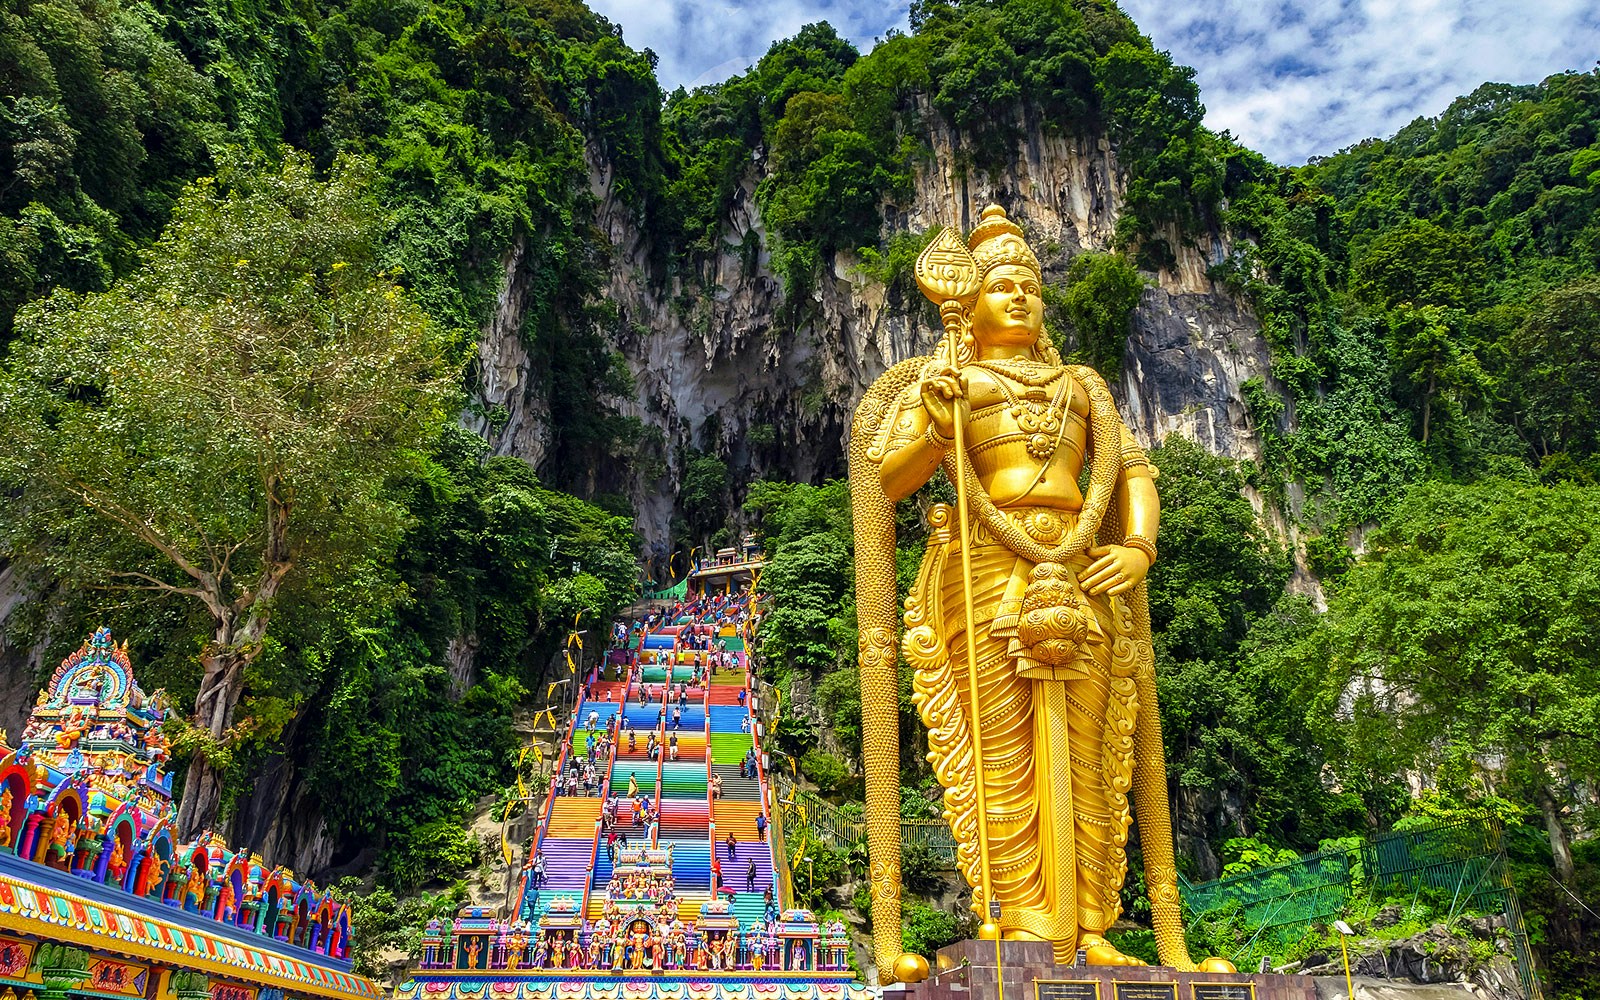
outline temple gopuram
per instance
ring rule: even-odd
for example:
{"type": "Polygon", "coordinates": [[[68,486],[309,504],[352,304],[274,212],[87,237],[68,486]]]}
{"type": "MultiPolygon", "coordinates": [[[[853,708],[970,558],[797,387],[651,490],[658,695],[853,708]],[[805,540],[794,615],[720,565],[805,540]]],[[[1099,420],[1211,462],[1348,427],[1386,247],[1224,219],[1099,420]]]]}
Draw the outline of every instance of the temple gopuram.
{"type": "Polygon", "coordinates": [[[877,992],[860,981],[847,931],[840,920],[822,921],[794,899],[780,829],[775,829],[758,697],[746,646],[758,602],[753,594],[723,589],[664,604],[613,632],[613,650],[587,675],[557,756],[550,795],[543,803],[514,892],[517,903],[503,911],[468,905],[451,921],[432,921],[424,931],[420,963],[394,994],[398,1000],[864,1000],[877,992]]]}
{"type": "Polygon", "coordinates": [[[177,836],[168,743],[161,730],[169,712],[161,691],[145,694],[134,678],[126,650],[103,627],[62,663],[36,703],[16,748],[10,748],[0,733],[0,1000],[56,1000],[67,997],[156,1000],[296,1000],[320,997],[376,998],[374,983],[351,972],[349,911],[328,892],[207,832],[186,843],[177,836]]]}

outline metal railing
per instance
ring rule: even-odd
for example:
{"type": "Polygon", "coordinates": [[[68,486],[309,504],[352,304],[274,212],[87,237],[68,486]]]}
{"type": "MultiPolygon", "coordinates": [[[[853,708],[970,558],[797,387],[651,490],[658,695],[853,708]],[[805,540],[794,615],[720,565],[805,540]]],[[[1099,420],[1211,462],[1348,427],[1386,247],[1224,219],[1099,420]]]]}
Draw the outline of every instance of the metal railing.
{"type": "MultiPolygon", "coordinates": [[[[846,850],[865,842],[867,827],[865,819],[858,811],[837,806],[798,786],[792,779],[775,770],[773,777],[773,790],[778,798],[777,807],[789,829],[807,828],[813,838],[832,848],[846,850]]],[[[949,870],[955,869],[955,841],[948,824],[941,820],[902,819],[900,823],[902,847],[926,847],[930,861],[939,869],[949,870]]]]}

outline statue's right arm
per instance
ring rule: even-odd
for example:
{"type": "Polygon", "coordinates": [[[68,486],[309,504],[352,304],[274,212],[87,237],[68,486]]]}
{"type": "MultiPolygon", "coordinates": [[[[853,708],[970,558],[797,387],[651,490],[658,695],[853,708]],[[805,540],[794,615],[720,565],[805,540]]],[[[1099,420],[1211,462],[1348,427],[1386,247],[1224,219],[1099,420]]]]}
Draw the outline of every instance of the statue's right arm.
{"type": "Polygon", "coordinates": [[[897,501],[910,496],[930,480],[941,464],[949,444],[934,428],[915,384],[895,400],[895,411],[885,425],[886,433],[879,473],[882,487],[889,500],[897,501]]]}

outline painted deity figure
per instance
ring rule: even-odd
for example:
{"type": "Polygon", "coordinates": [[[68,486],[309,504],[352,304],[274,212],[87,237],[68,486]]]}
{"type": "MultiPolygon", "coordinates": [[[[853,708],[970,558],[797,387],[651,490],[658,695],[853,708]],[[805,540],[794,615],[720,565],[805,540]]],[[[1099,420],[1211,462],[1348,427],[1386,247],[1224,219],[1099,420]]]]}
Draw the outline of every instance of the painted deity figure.
{"type": "Polygon", "coordinates": [[[14,836],[11,826],[11,809],[14,799],[14,794],[10,787],[0,786],[0,847],[7,847],[11,846],[14,836]]]}
{"type": "Polygon", "coordinates": [[[163,859],[156,855],[151,855],[145,866],[143,882],[138,894],[147,896],[157,892],[163,883],[168,865],[163,859]]]}
{"type": "Polygon", "coordinates": [[[981,936],[1054,942],[1058,962],[1080,949],[1094,965],[1143,964],[1112,946],[1103,935],[1120,914],[1134,792],[1162,962],[1193,969],[1182,939],[1155,688],[1145,577],[1155,558],[1159,508],[1152,467],[1118,414],[1106,383],[1091,368],[1064,364],[1044,329],[1041,267],[1018,226],[991,205],[966,243],[947,229],[919,259],[916,273],[925,293],[940,303],[949,338],[934,355],[900,363],[878,380],[856,413],[851,465],[861,631],[861,672],[867,736],[868,820],[880,970],[897,958],[899,847],[891,812],[898,800],[895,740],[893,502],[908,497],[944,468],[970,513],[941,504],[930,509],[928,546],[904,613],[904,654],[914,669],[914,691],[957,844],[957,865],[974,889],[973,910],[988,920],[981,936]]]}
{"type": "MultiPolygon", "coordinates": [[[[122,882],[122,876],[128,874],[128,853],[122,845],[122,837],[114,837],[110,846],[110,858],[106,858],[106,872],[107,882],[118,883],[122,882]]],[[[0,802],[0,808],[3,808],[3,802],[0,802]]]]}
{"type": "Polygon", "coordinates": [[[50,828],[46,852],[46,863],[52,867],[66,869],[72,855],[72,822],[64,807],[59,806],[50,828]]]}
{"type": "Polygon", "coordinates": [[[61,724],[61,729],[54,735],[58,750],[63,751],[69,751],[75,748],[89,727],[89,721],[85,716],[82,708],[75,708],[71,713],[61,724]]]}
{"type": "Polygon", "coordinates": [[[199,865],[195,863],[190,869],[184,890],[185,894],[184,907],[189,909],[192,901],[193,907],[197,908],[203,904],[206,889],[204,875],[199,865]]]}

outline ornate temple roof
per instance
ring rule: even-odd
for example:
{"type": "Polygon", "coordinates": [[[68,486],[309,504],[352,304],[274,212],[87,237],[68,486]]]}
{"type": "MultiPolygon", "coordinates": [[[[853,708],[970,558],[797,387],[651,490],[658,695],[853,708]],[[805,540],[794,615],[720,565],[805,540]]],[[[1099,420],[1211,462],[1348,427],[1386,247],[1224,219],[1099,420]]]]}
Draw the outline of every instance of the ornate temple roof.
{"type": "Polygon", "coordinates": [[[62,663],[39,695],[15,750],[0,744],[0,927],[54,940],[282,989],[287,995],[376,996],[371,982],[349,972],[349,912],[330,893],[247,850],[230,848],[221,837],[207,831],[186,842],[179,842],[167,739],[162,730],[170,711],[161,691],[146,695],[135,679],[126,648],[102,627],[62,663]]]}

